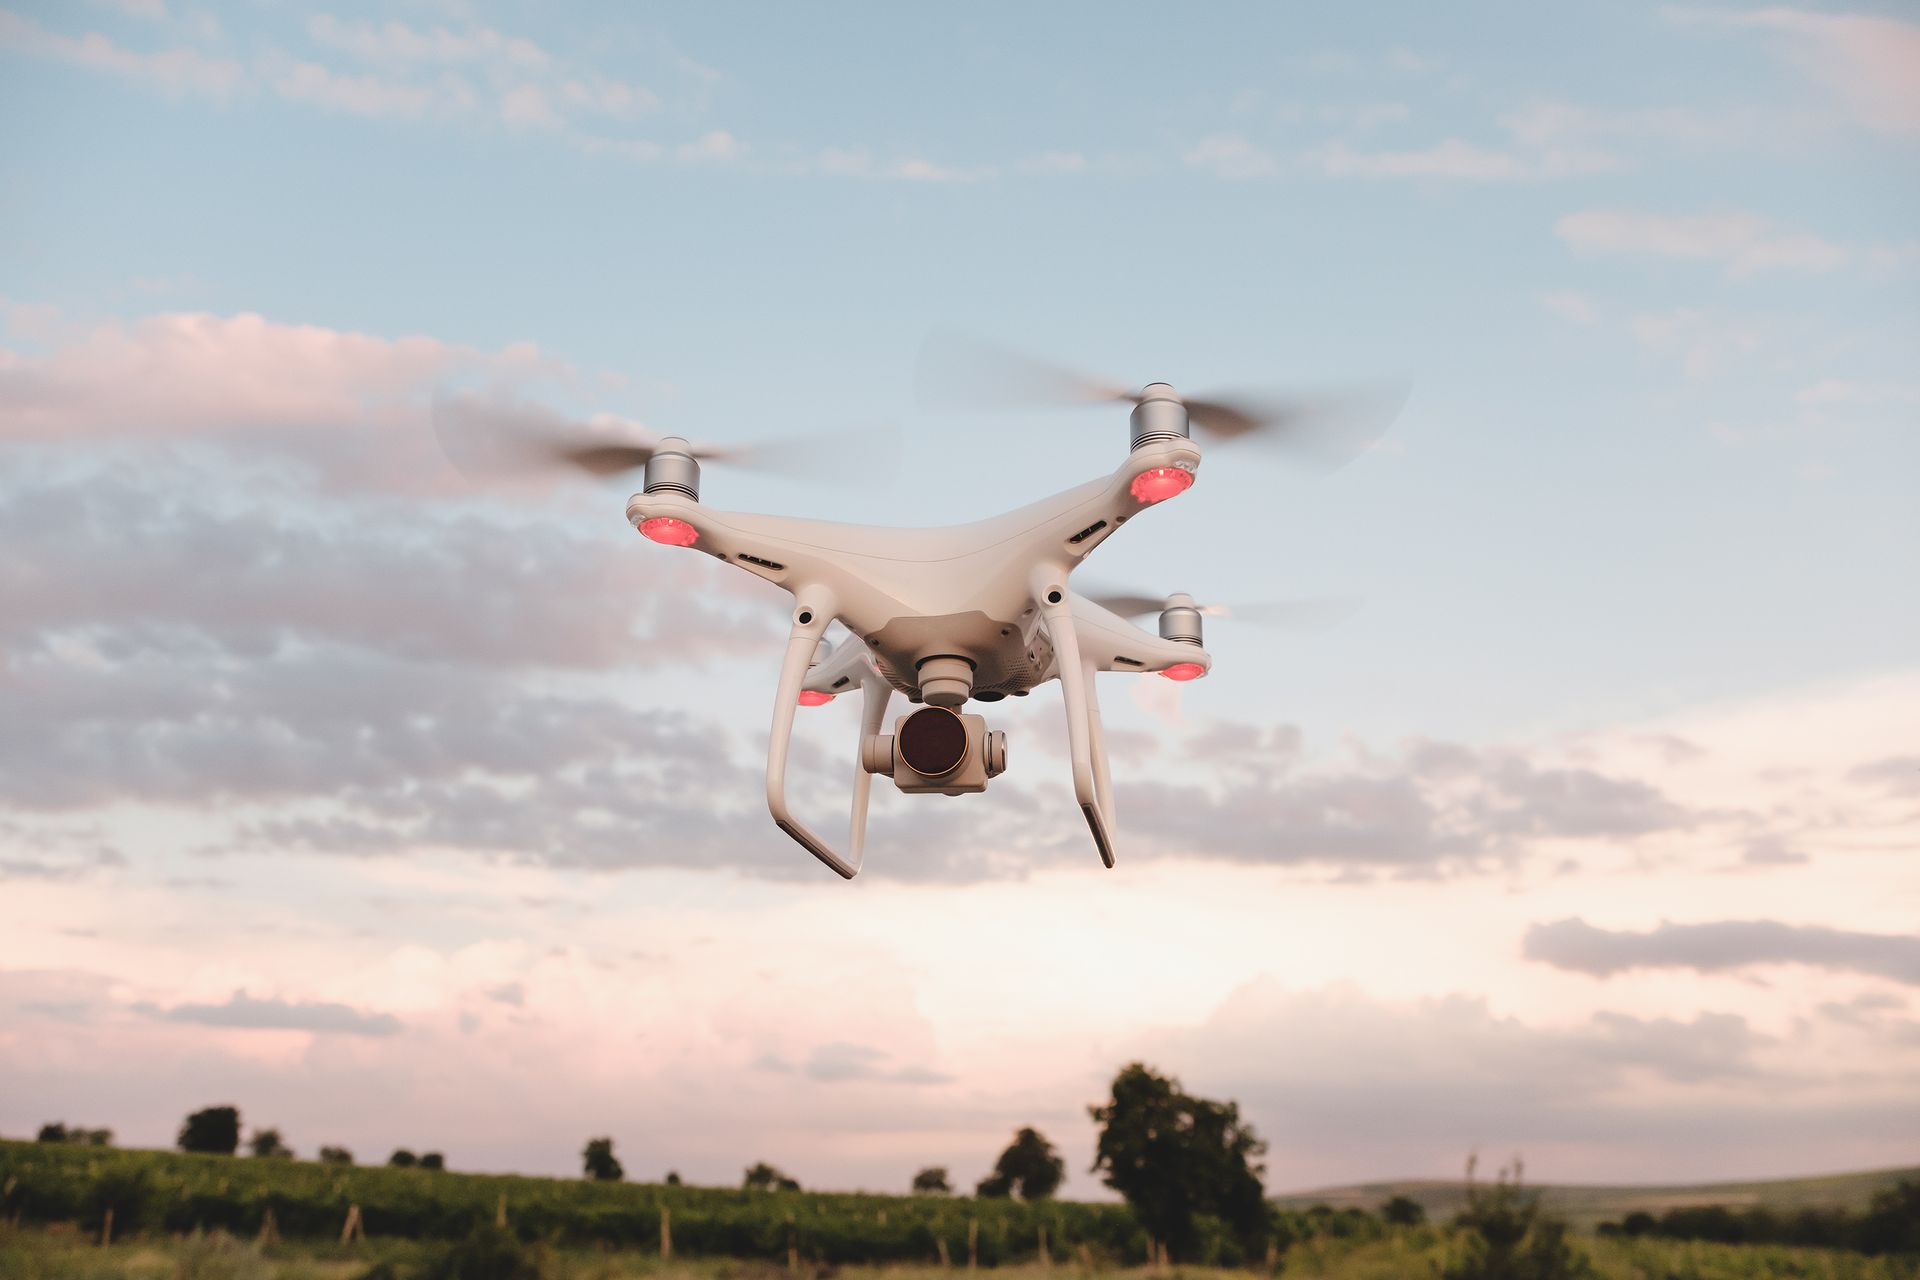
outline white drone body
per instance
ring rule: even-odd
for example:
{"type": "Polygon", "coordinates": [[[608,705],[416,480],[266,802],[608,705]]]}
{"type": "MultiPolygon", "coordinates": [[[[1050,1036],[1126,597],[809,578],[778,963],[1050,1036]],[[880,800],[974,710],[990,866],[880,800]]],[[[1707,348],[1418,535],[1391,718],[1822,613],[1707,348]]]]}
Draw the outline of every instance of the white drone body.
{"type": "Polygon", "coordinates": [[[980,790],[1004,765],[1004,738],[957,711],[969,699],[990,703],[1059,679],[1063,691],[1075,795],[1104,865],[1115,864],[1114,804],[1094,680],[1096,672],[1158,673],[1189,680],[1210,671],[1197,608],[1184,596],[1169,597],[1157,636],[1069,589],[1069,577],[1092,550],[1146,508],[1190,487],[1202,455],[1188,433],[1188,410],[1170,386],[1154,384],[1134,398],[1131,453],[1112,474],[990,520],[941,529],[892,529],[716,510],[699,502],[699,471],[693,449],[677,437],[659,442],[646,462],[645,489],[627,503],[628,521],[652,540],[701,551],[786,589],[795,603],[774,705],[767,772],[767,801],[776,826],[841,876],[851,879],[862,865],[872,775],[880,771],[913,792],[980,790]],[[819,704],[858,685],[864,700],[849,831],[843,853],[792,814],[785,794],[789,744],[797,706],[819,704]],[[902,720],[898,743],[882,734],[894,692],[925,708],[902,720]],[[824,631],[837,619],[855,638],[834,650],[822,644],[824,631]]]}

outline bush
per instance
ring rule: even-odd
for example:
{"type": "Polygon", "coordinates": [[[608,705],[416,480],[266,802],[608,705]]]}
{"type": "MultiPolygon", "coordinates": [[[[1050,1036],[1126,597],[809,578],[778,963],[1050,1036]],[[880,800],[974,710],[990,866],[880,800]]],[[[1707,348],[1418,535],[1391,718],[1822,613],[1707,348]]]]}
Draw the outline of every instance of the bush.
{"type": "Polygon", "coordinates": [[[1459,1252],[1442,1271],[1442,1280],[1579,1280],[1593,1274],[1590,1264],[1568,1244],[1566,1223],[1541,1211],[1537,1196],[1524,1193],[1520,1162],[1500,1171],[1491,1189],[1473,1181],[1475,1161],[1468,1161],[1468,1206],[1453,1223],[1460,1235],[1459,1252]]]}
{"type": "Polygon", "coordinates": [[[537,1259],[509,1230],[490,1224],[478,1228],[464,1240],[448,1248],[430,1263],[422,1274],[422,1280],[540,1280],[540,1270],[537,1259]]]}

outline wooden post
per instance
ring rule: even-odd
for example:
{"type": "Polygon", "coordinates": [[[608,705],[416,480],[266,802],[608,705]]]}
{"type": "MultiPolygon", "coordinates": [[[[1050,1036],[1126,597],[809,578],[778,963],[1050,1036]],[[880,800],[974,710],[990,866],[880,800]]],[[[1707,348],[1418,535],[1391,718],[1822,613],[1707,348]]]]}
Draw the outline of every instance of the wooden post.
{"type": "Polygon", "coordinates": [[[341,1245],[352,1243],[356,1238],[364,1242],[365,1234],[360,1208],[357,1204],[350,1204],[340,1236],[341,1245]]]}
{"type": "Polygon", "coordinates": [[[973,1272],[977,1266],[977,1248],[978,1226],[977,1219],[970,1218],[968,1226],[968,1271],[973,1272]]]}
{"type": "Polygon", "coordinates": [[[114,1213],[113,1208],[109,1207],[104,1212],[103,1226],[100,1244],[102,1248],[110,1246],[111,1242],[114,1213]]]}
{"type": "Polygon", "coordinates": [[[951,1261],[948,1246],[943,1234],[936,1235],[936,1247],[940,1264],[943,1269],[951,1269],[951,1261]]]}
{"type": "Polygon", "coordinates": [[[277,1225],[273,1209],[269,1205],[264,1213],[257,1241],[260,1245],[270,1243],[278,1239],[277,1225]]]}
{"type": "Polygon", "coordinates": [[[788,1226],[788,1272],[794,1275],[798,1275],[797,1231],[795,1225],[794,1216],[790,1210],[786,1215],[786,1219],[788,1226]]]}
{"type": "Polygon", "coordinates": [[[495,1225],[503,1229],[508,1225],[507,1214],[507,1201],[506,1196],[503,1191],[499,1196],[497,1204],[495,1225]]]}
{"type": "Polygon", "coordinates": [[[1170,1265],[1170,1255],[1167,1244],[1163,1241],[1158,1245],[1158,1255],[1157,1268],[1164,1272],[1170,1265]]]}
{"type": "Polygon", "coordinates": [[[1045,1225],[1039,1225],[1037,1229],[1038,1242],[1037,1255],[1040,1267],[1044,1270],[1050,1267],[1051,1261],[1048,1246],[1047,1233],[1045,1225]]]}
{"type": "Polygon", "coordinates": [[[1094,1261],[1090,1247],[1084,1242],[1077,1246],[1076,1253],[1080,1261],[1084,1274],[1090,1276],[1094,1268],[1094,1261]]]}
{"type": "Polygon", "coordinates": [[[1278,1261],[1278,1251],[1277,1242],[1270,1239],[1267,1246],[1266,1255],[1266,1269],[1269,1274],[1275,1272],[1278,1261]]]}
{"type": "Polygon", "coordinates": [[[672,1255],[672,1247],[670,1217],[670,1209],[664,1202],[661,1207],[660,1246],[660,1254],[662,1262],[670,1262],[672,1255]]]}

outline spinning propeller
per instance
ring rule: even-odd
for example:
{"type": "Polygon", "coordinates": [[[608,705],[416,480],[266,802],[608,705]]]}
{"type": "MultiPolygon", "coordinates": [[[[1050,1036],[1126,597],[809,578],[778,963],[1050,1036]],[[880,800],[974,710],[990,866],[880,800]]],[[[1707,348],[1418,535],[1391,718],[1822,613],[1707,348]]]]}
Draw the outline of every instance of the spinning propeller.
{"type": "Polygon", "coordinates": [[[1096,592],[1081,593],[1094,603],[1124,617],[1136,618],[1159,614],[1171,609],[1190,609],[1204,616],[1236,619],[1302,630],[1320,630],[1336,626],[1357,612],[1361,601],[1351,597],[1331,597],[1246,603],[1234,605],[1198,604],[1183,595],[1154,595],[1096,592]]]}
{"type": "Polygon", "coordinates": [[[660,452],[687,456],[697,461],[814,478],[830,478],[846,471],[849,458],[873,457],[890,451],[878,447],[892,441],[892,433],[884,430],[811,434],[744,445],[693,445],[676,437],[656,436],[636,421],[604,413],[580,421],[535,402],[463,392],[437,394],[432,405],[432,425],[443,452],[463,473],[498,478],[521,478],[574,471],[605,478],[641,470],[660,452]]]}
{"type": "Polygon", "coordinates": [[[1183,405],[1189,424],[1217,442],[1255,441],[1272,444],[1301,459],[1333,468],[1364,452],[1393,422],[1406,398],[1406,389],[1309,394],[1255,391],[1197,397],[1180,395],[1163,382],[1136,389],[1058,366],[1003,347],[938,330],[923,345],[916,374],[916,394],[923,403],[965,408],[1037,407],[1105,403],[1149,404],[1170,401],[1183,405]]]}

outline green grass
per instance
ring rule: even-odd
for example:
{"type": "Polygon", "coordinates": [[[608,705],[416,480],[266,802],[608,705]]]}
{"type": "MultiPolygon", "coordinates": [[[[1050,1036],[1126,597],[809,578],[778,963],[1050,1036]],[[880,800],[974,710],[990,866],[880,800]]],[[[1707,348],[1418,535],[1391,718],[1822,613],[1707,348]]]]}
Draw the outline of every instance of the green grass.
{"type": "MultiPolygon", "coordinates": [[[[434,1246],[402,1241],[377,1241],[345,1247],[329,1244],[258,1244],[219,1234],[97,1247],[68,1232],[0,1228],[0,1277],[39,1280],[356,1280],[378,1261],[405,1268],[422,1262],[434,1246]]],[[[1731,1246],[1655,1241],[1583,1240],[1579,1246],[1593,1264],[1596,1280],[1916,1280],[1920,1262],[1764,1246],[1731,1246]]],[[[890,1265],[821,1271],[803,1267],[797,1276],[776,1265],[711,1259],[662,1264],[654,1252],[550,1248],[540,1250],[542,1280],[825,1280],[830,1273],[837,1280],[963,1280],[965,1268],[890,1265]]],[[[1454,1246],[1444,1233],[1422,1228],[1372,1242],[1311,1241],[1289,1250],[1278,1273],[1282,1280],[1429,1280],[1454,1246]]],[[[1246,1280],[1260,1273],[1180,1265],[1168,1270],[1025,1264],[996,1270],[997,1280],[1246,1280]]]]}
{"type": "MultiPolygon", "coordinates": [[[[1657,1215],[1670,1208],[1720,1204],[1735,1209],[1760,1206],[1778,1210],[1810,1208],[1840,1208],[1857,1212],[1866,1208],[1874,1193],[1905,1179],[1920,1180],[1920,1166],[1817,1177],[1706,1184],[1636,1185],[1527,1184],[1530,1191],[1539,1192],[1544,1207],[1569,1221],[1577,1230],[1590,1231],[1602,1221],[1617,1220],[1638,1209],[1657,1215]]],[[[1466,1205],[1465,1181],[1436,1179],[1389,1181],[1335,1187],[1272,1197],[1283,1208],[1304,1209],[1320,1202],[1338,1208],[1359,1208],[1373,1211],[1394,1195],[1404,1195],[1420,1203],[1434,1219],[1448,1219],[1466,1205]]]]}

